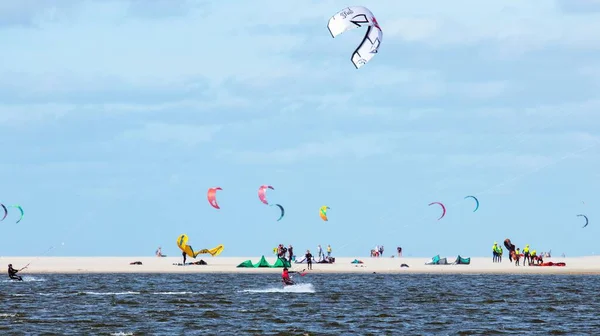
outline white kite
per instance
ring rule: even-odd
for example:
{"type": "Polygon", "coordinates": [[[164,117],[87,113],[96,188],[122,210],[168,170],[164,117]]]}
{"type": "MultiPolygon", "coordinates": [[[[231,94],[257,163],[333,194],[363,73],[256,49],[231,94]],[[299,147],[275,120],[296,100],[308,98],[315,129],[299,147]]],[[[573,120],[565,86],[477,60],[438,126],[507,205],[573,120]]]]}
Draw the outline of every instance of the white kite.
{"type": "Polygon", "coordinates": [[[328,28],[333,38],[341,34],[346,31],[363,26],[368,26],[365,36],[352,55],[351,60],[357,70],[371,60],[377,54],[382,38],[382,31],[376,19],[370,10],[365,7],[359,6],[352,6],[344,9],[337,13],[329,19],[328,28]]]}

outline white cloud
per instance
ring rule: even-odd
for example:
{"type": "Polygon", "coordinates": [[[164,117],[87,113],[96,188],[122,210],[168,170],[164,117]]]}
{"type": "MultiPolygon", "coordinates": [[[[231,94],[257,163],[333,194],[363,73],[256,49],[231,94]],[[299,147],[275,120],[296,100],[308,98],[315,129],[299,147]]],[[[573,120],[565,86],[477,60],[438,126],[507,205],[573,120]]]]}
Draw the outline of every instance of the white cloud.
{"type": "Polygon", "coordinates": [[[201,143],[206,143],[212,141],[216,133],[221,130],[221,126],[199,126],[179,124],[153,123],[149,123],[140,128],[128,130],[123,133],[119,138],[129,140],[138,140],[161,143],[173,143],[186,146],[195,146],[201,143]]]}
{"type": "Polygon", "coordinates": [[[562,13],[561,8],[551,1],[535,2],[514,2],[510,4],[502,2],[491,3],[466,0],[442,4],[437,1],[434,7],[430,1],[395,6],[391,5],[385,6],[387,13],[393,7],[398,7],[393,12],[398,15],[380,15],[379,20],[388,36],[411,42],[419,41],[433,46],[468,45],[485,42],[491,42],[517,51],[524,52],[541,48],[550,45],[586,49],[600,47],[600,42],[595,32],[600,30],[600,14],[573,17],[562,13]]]}
{"type": "Polygon", "coordinates": [[[349,135],[338,135],[331,138],[320,141],[314,141],[302,144],[294,147],[269,151],[226,151],[221,153],[221,157],[228,158],[244,163],[253,164],[292,164],[298,162],[316,159],[332,159],[344,157],[349,158],[364,159],[373,156],[385,154],[392,150],[395,146],[395,142],[406,136],[398,133],[371,133],[373,134],[349,135]]]}
{"type": "Polygon", "coordinates": [[[24,105],[0,105],[0,125],[9,125],[13,126],[23,124],[34,122],[41,122],[46,121],[49,119],[58,119],[62,118],[72,111],[75,107],[71,105],[67,105],[48,103],[46,104],[24,105]]]}

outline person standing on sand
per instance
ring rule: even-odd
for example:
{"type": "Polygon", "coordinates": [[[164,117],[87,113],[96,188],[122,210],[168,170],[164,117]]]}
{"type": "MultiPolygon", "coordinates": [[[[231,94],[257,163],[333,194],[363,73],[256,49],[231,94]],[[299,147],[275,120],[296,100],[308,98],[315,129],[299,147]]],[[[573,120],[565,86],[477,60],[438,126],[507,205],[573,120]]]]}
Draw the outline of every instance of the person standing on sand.
{"type": "Polygon", "coordinates": [[[497,262],[497,242],[494,242],[492,249],[493,251],[493,261],[494,263],[497,262]]]}
{"type": "Polygon", "coordinates": [[[518,266],[520,265],[520,255],[521,253],[520,248],[517,248],[515,254],[515,265],[518,266]]]}
{"type": "Polygon", "coordinates": [[[402,249],[401,247],[397,247],[398,258],[399,257],[403,256],[402,255],[402,249]]]}
{"type": "Polygon", "coordinates": [[[530,259],[530,251],[528,243],[523,250],[524,257],[523,266],[525,266],[525,262],[527,262],[529,266],[531,264],[530,259]]]}
{"type": "Polygon", "coordinates": [[[290,263],[292,262],[293,254],[293,246],[290,244],[288,248],[289,261],[290,263]]]}
{"type": "Polygon", "coordinates": [[[185,250],[183,253],[182,251],[183,261],[183,265],[185,265],[187,256],[185,250]]]}
{"type": "Polygon", "coordinates": [[[501,245],[497,245],[497,262],[501,262],[502,260],[502,255],[503,251],[501,245]]]}
{"type": "Polygon", "coordinates": [[[310,270],[312,270],[312,261],[313,257],[309,250],[308,249],[305,255],[305,258],[307,262],[307,268],[310,270]]]}
{"type": "Polygon", "coordinates": [[[320,262],[324,256],[323,251],[321,246],[319,243],[317,251],[318,253],[318,258],[320,262]]]}
{"type": "Polygon", "coordinates": [[[330,258],[331,256],[332,250],[330,245],[328,243],[327,250],[327,257],[330,258]]]}

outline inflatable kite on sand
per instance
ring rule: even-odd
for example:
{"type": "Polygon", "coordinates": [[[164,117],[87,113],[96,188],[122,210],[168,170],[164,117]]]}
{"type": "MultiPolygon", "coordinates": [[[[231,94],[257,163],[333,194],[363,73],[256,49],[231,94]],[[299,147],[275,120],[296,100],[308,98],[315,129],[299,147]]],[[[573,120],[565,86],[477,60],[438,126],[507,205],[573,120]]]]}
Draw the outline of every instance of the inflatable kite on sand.
{"type": "Polygon", "coordinates": [[[507,239],[504,240],[504,245],[510,253],[510,251],[515,251],[515,245],[511,243],[511,240],[507,238],[507,239]]]}
{"type": "Polygon", "coordinates": [[[223,245],[219,245],[212,249],[202,249],[198,251],[194,251],[191,245],[187,244],[188,240],[188,236],[185,234],[181,234],[177,239],[177,245],[182,251],[186,253],[187,256],[194,258],[201,254],[209,254],[214,257],[219,255],[223,251],[224,247],[223,245]]]}

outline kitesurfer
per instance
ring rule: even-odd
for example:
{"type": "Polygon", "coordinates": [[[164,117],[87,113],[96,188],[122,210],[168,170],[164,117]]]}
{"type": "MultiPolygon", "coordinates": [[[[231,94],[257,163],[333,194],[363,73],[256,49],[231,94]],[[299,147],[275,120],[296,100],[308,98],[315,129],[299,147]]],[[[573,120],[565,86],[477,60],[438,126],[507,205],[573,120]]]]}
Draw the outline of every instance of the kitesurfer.
{"type": "Polygon", "coordinates": [[[307,262],[308,269],[311,270],[312,270],[312,261],[313,257],[309,250],[308,249],[306,255],[305,253],[305,258],[307,262]]]}
{"type": "Polygon", "coordinates": [[[285,286],[286,285],[293,285],[294,283],[291,279],[289,274],[292,273],[297,273],[299,272],[292,271],[288,271],[288,268],[286,267],[283,268],[282,276],[282,280],[285,286]]]}
{"type": "Polygon", "coordinates": [[[515,265],[518,266],[520,265],[520,261],[521,253],[520,248],[517,248],[515,254],[515,265]]]}
{"type": "Polygon", "coordinates": [[[21,270],[25,268],[25,267],[19,270],[14,269],[11,263],[8,266],[8,274],[10,279],[14,280],[23,281],[22,277],[17,275],[17,273],[21,270]]]}
{"type": "Polygon", "coordinates": [[[327,250],[327,257],[331,258],[329,257],[331,257],[332,249],[330,245],[328,243],[327,250]]]}
{"type": "Polygon", "coordinates": [[[182,251],[183,261],[183,265],[185,265],[187,256],[185,250],[183,253],[182,251]]]}

